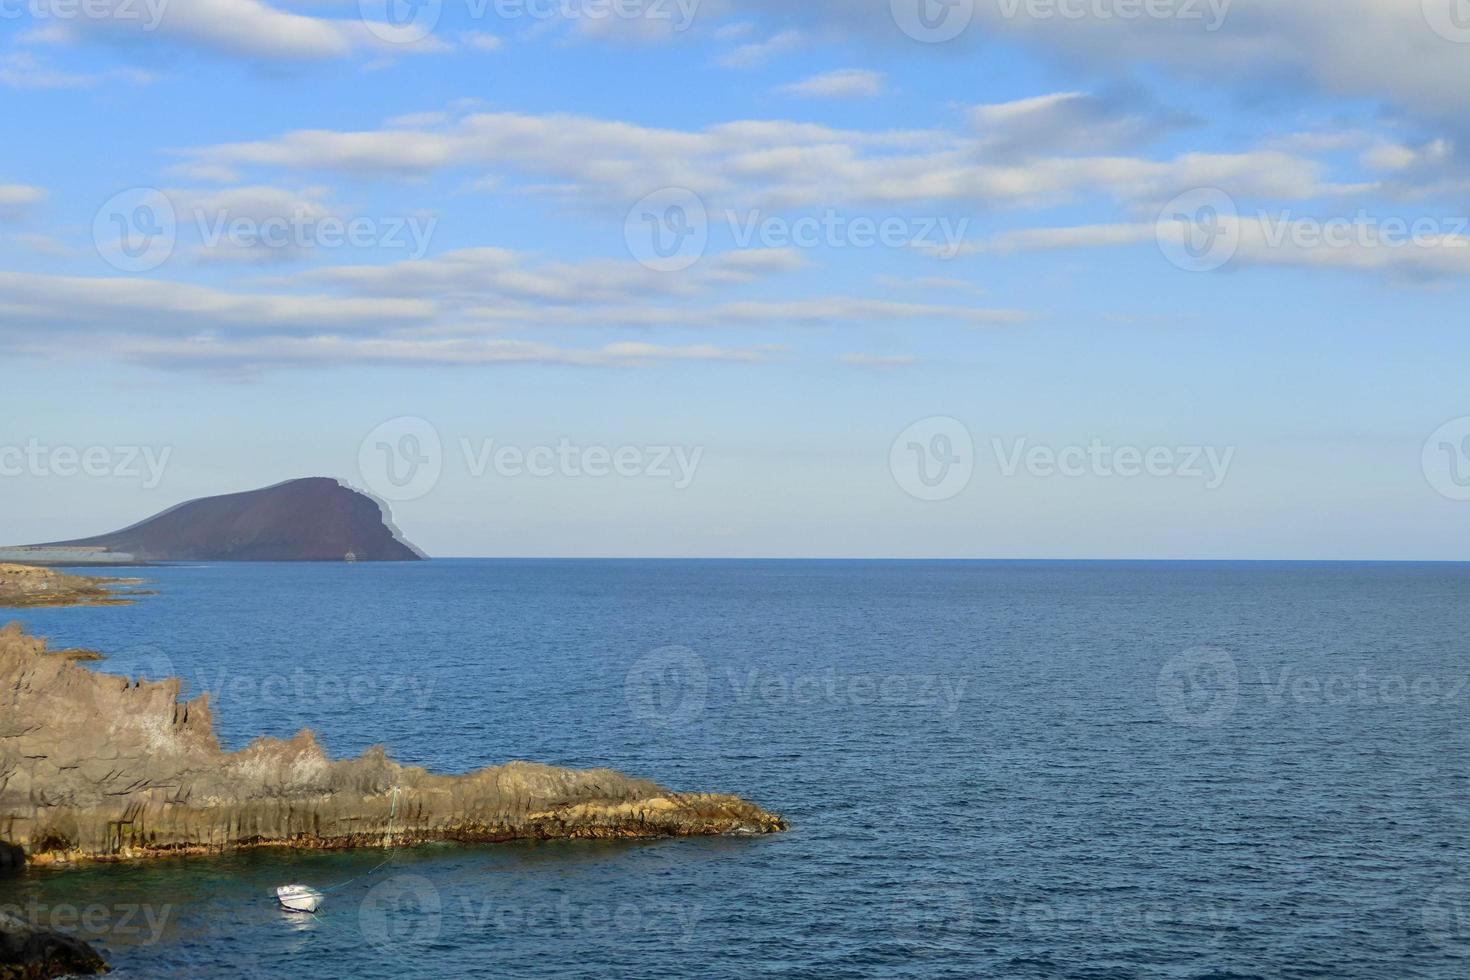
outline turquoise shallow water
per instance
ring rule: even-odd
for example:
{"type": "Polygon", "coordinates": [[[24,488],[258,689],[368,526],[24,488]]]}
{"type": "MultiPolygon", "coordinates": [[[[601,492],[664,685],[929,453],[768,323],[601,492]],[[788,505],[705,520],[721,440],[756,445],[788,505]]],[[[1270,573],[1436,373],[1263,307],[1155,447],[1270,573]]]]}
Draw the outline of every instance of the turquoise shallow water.
{"type": "Polygon", "coordinates": [[[25,611],[16,618],[58,642],[109,651],[105,671],[181,674],[194,692],[209,690],[226,744],[312,727],[336,755],[384,742],[400,760],[456,772],[517,758],[574,766],[608,765],[680,788],[736,791],[788,816],[794,829],[780,837],[627,844],[566,843],[404,851],[371,876],[383,854],[260,854],[48,873],[0,884],[0,905],[71,928],[106,949],[121,977],[262,976],[579,976],[1434,977],[1470,976],[1470,725],[1470,567],[1455,565],[1012,563],[439,561],[413,566],[185,566],[148,570],[160,593],[132,607],[25,611]],[[335,887],[322,917],[302,921],[274,910],[269,889],[292,879],[335,887]]]}

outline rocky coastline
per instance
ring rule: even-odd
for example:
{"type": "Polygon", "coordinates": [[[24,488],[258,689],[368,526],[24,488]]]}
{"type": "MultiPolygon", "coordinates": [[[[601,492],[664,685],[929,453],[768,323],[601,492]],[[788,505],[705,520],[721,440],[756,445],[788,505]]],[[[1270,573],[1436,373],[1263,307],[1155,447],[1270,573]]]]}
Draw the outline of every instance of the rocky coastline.
{"type": "Polygon", "coordinates": [[[103,578],[72,575],[43,567],[0,562],[0,607],[23,608],[88,605],[130,605],[136,596],[146,594],[135,588],[141,583],[141,579],[103,578]]]}
{"type": "Polygon", "coordinates": [[[33,866],[219,853],[245,848],[282,847],[327,849],[410,846],[428,842],[494,843],[523,839],[630,839],[781,832],[786,826],[782,818],[736,796],[679,792],[608,770],[579,771],[516,761],[456,777],[395,763],[380,747],[352,760],[332,761],[308,730],[289,740],[261,739],[234,753],[224,752],[215,735],[207,696],[182,702],[178,679],[150,682],[100,674],[48,651],[45,642],[12,625],[0,631],[0,839],[20,847],[33,866]]]}

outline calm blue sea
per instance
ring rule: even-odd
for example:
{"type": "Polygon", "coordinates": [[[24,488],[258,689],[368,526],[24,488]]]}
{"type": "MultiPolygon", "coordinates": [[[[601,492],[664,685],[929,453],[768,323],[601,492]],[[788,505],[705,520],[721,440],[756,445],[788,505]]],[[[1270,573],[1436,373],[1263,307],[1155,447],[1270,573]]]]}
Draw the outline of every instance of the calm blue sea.
{"type": "Polygon", "coordinates": [[[656,561],[437,561],[415,565],[210,565],[147,570],[159,594],[126,608],[24,611],[17,618],[57,642],[110,652],[101,670],[183,675],[193,693],[211,691],[219,730],[230,747],[310,726],[337,755],[384,743],[399,760],[457,773],[513,759],[617,768],[681,789],[738,792],[788,816],[792,832],[768,838],[629,844],[567,843],[406,851],[366,878],[383,855],[260,854],[31,875],[0,887],[0,900],[95,940],[125,977],[693,977],[1466,978],[1470,965],[1470,565],[656,561]],[[336,887],[321,917],[302,921],[274,910],[269,888],[293,880],[336,887]]]}

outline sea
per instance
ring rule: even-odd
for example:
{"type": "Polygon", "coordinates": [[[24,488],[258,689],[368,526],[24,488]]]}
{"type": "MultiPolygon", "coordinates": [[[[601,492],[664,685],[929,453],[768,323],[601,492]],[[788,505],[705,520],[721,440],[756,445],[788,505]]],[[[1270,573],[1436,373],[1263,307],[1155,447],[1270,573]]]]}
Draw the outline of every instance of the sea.
{"type": "Polygon", "coordinates": [[[12,617],[58,644],[105,651],[99,671],[183,678],[189,695],[209,694],[221,739],[232,748],[310,728],[336,757],[383,745],[401,762],[457,774],[513,760],[620,769],[678,790],[735,792],[789,819],[783,835],[646,842],[557,842],[336,853],[261,852],[27,873],[0,884],[0,907],[90,940],[124,978],[299,977],[1087,978],[1462,978],[1470,976],[1470,566],[1453,564],[1042,562],[441,560],[412,564],[207,564],[146,568],[153,594],[130,606],[16,611],[12,617]],[[273,887],[298,881],[328,891],[317,917],[277,909],[273,887]]]}

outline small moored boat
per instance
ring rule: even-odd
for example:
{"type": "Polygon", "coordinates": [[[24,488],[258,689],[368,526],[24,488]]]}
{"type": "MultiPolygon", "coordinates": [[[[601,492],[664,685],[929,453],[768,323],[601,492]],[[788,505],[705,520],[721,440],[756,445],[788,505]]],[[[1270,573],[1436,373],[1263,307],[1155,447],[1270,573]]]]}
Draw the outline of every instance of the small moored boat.
{"type": "Polygon", "coordinates": [[[325,899],[323,893],[308,886],[292,884],[276,888],[276,895],[282,908],[288,911],[303,913],[315,913],[320,907],[325,899]]]}

